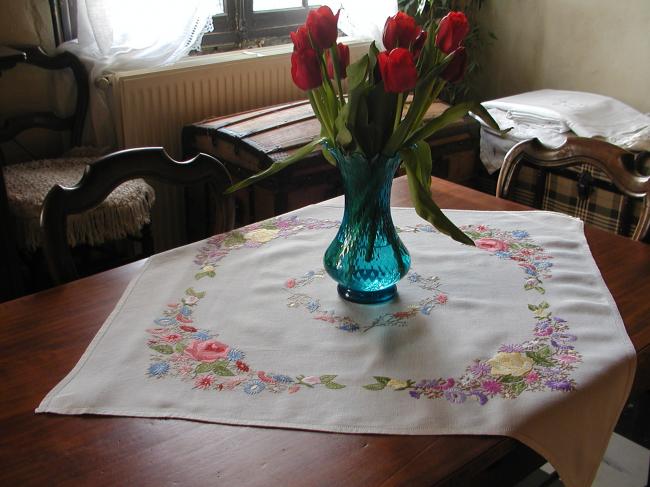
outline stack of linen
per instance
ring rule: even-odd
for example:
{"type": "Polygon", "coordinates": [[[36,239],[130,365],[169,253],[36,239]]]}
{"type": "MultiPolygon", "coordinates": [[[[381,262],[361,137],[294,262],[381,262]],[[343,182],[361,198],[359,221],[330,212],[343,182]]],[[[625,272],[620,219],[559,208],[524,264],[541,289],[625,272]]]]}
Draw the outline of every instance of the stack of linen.
{"type": "Polygon", "coordinates": [[[507,151],[520,141],[536,138],[549,147],[556,148],[562,145],[566,140],[567,134],[601,139],[626,149],[635,151],[650,150],[650,117],[619,101],[609,97],[590,93],[543,89],[481,103],[491,114],[502,130],[511,130],[501,135],[482,124],[481,131],[480,154],[483,163],[490,174],[498,170],[502,164],[507,151]]]}

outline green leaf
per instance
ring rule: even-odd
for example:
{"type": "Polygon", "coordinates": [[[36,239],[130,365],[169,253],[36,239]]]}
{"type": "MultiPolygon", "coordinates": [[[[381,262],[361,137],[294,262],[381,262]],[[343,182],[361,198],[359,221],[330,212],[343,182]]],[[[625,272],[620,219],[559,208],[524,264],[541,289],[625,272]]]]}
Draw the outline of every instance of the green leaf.
{"type": "Polygon", "coordinates": [[[163,344],[159,344],[157,345],[152,345],[149,347],[156,351],[163,354],[171,354],[175,351],[171,345],[163,344]]]}
{"type": "Polygon", "coordinates": [[[464,116],[470,111],[481,117],[486,123],[496,130],[500,131],[499,127],[486,110],[479,103],[471,102],[466,102],[451,107],[444,111],[441,115],[430,120],[417,130],[409,138],[404,145],[408,146],[418,141],[427,139],[435,133],[450,124],[458,120],[464,116]]]}
{"type": "Polygon", "coordinates": [[[198,374],[212,372],[214,364],[210,363],[200,363],[195,369],[195,373],[198,374]]]}
{"type": "Polygon", "coordinates": [[[372,384],[361,386],[364,388],[368,390],[374,391],[378,391],[383,390],[386,386],[385,384],[377,383],[376,384],[372,384]]]}
{"type": "Polygon", "coordinates": [[[409,189],[417,214],[424,219],[432,224],[436,229],[457,241],[474,247],[474,242],[448,219],[432,199],[430,188],[430,173],[425,177],[425,169],[431,167],[431,158],[430,149],[427,142],[419,142],[412,148],[408,148],[401,151],[402,158],[407,172],[409,189]]]}
{"type": "Polygon", "coordinates": [[[373,377],[377,382],[381,384],[385,385],[392,379],[389,377],[377,376],[373,376],[373,377]]]}
{"type": "Polygon", "coordinates": [[[205,295],[207,293],[203,292],[199,292],[195,291],[191,286],[190,288],[186,289],[185,294],[189,296],[193,296],[197,298],[202,299],[205,295]]]}
{"type": "Polygon", "coordinates": [[[240,245],[242,245],[247,241],[242,233],[237,231],[233,231],[228,234],[227,235],[224,240],[223,245],[227,247],[234,247],[240,245]]]}
{"type": "Polygon", "coordinates": [[[326,382],[325,385],[326,388],[331,389],[340,389],[345,388],[345,385],[339,384],[335,382],[326,382]]]}
{"type": "Polygon", "coordinates": [[[513,394],[516,396],[520,395],[527,387],[527,384],[523,381],[519,382],[511,383],[510,388],[513,394]]]}
{"type": "Polygon", "coordinates": [[[535,364],[547,367],[550,367],[555,365],[554,361],[548,358],[548,356],[543,355],[538,352],[526,352],[527,356],[532,359],[535,364]]]}
{"type": "Polygon", "coordinates": [[[326,140],[325,137],[320,137],[297,150],[288,158],[274,162],[269,168],[233,185],[226,190],[224,194],[229,194],[255,183],[278,172],[303,158],[313,151],[317,146],[326,140]]]}
{"type": "Polygon", "coordinates": [[[501,377],[500,381],[503,383],[507,384],[519,382],[523,381],[523,377],[519,376],[507,375],[501,377]]]}
{"type": "Polygon", "coordinates": [[[350,104],[348,103],[340,110],[335,123],[336,133],[337,131],[336,140],[337,143],[344,148],[348,147],[353,141],[352,135],[346,124],[349,116],[350,104]]]}
{"type": "MultiPolygon", "coordinates": [[[[326,160],[328,162],[333,166],[335,167],[337,166],[337,162],[336,160],[329,150],[328,151],[325,147],[321,147],[321,152],[323,156],[326,160]]],[[[349,104],[345,105],[348,106],[349,104]]]]}
{"type": "Polygon", "coordinates": [[[529,310],[534,312],[538,310],[538,307],[534,305],[530,304],[528,304],[528,308],[529,310]]]}
{"type": "Polygon", "coordinates": [[[223,365],[220,364],[222,363],[218,363],[213,365],[212,369],[216,375],[221,376],[233,376],[235,375],[227,366],[223,365]]]}
{"type": "Polygon", "coordinates": [[[367,53],[356,62],[348,66],[347,70],[348,84],[348,92],[350,92],[359,86],[365,79],[369,64],[369,57],[367,53]]]}
{"type": "Polygon", "coordinates": [[[174,348],[177,353],[183,353],[185,349],[187,346],[184,342],[180,342],[176,344],[174,348]]]}
{"type": "Polygon", "coordinates": [[[321,383],[325,383],[333,381],[337,376],[338,375],[324,375],[320,376],[321,383]]]}

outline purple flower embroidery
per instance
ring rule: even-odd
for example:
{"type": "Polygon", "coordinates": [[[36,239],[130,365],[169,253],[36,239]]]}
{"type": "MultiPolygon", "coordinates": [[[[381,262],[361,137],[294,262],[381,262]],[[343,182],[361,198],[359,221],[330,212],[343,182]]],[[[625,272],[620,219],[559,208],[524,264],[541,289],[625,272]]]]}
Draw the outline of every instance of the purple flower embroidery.
{"type": "Polygon", "coordinates": [[[481,377],[491,372],[491,366],[483,362],[477,361],[469,367],[470,372],[477,377],[481,377]]]}
{"type": "Polygon", "coordinates": [[[458,389],[449,389],[444,392],[444,397],[450,402],[458,404],[463,403],[466,399],[466,394],[458,389]]]}
{"type": "Polygon", "coordinates": [[[550,380],[545,383],[550,389],[555,390],[567,392],[571,391],[573,388],[572,384],[567,380],[550,380]]]}
{"type": "Polygon", "coordinates": [[[521,344],[504,344],[499,347],[498,351],[501,352],[511,353],[516,352],[523,352],[524,348],[521,344]]]}
{"type": "Polygon", "coordinates": [[[503,389],[502,384],[498,381],[493,379],[489,379],[482,382],[482,387],[487,393],[491,395],[495,395],[501,393],[503,389]]]}

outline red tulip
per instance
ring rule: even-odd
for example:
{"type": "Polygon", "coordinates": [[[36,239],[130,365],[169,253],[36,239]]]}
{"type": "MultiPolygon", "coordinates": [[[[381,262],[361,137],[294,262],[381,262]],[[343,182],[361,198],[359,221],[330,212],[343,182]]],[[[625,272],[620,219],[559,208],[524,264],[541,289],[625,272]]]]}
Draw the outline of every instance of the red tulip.
{"type": "Polygon", "coordinates": [[[414,57],[417,58],[420,54],[423,48],[427,38],[427,32],[423,30],[422,30],[417,37],[414,42],[412,48],[413,54],[414,52],[414,57]]]}
{"type": "Polygon", "coordinates": [[[306,21],[306,25],[314,45],[321,49],[328,49],[335,43],[338,36],[338,30],[337,26],[340,9],[335,16],[329,6],[322,6],[317,9],[310,11],[306,21]]]}
{"type": "Polygon", "coordinates": [[[378,56],[379,67],[384,86],[385,92],[400,93],[411,90],[415,87],[417,80],[417,71],[412,54],[406,48],[397,48],[387,52],[380,52],[378,56]]]}
{"type": "MultiPolygon", "coordinates": [[[[348,46],[341,43],[337,44],[339,63],[339,72],[341,79],[345,79],[347,76],[346,70],[348,65],[350,64],[350,51],[348,46]]],[[[334,76],[334,67],[331,58],[329,49],[325,54],[326,56],[328,77],[333,78],[334,76]]]]}
{"type": "Polygon", "coordinates": [[[310,41],[308,31],[304,25],[299,27],[296,31],[290,33],[292,41],[294,45],[294,51],[303,49],[312,48],[310,41]]]}
{"type": "Polygon", "coordinates": [[[460,45],[469,32],[469,23],[464,13],[460,12],[449,12],[440,22],[435,41],[436,46],[444,53],[449,54],[456,50],[460,45]]]}
{"type": "Polygon", "coordinates": [[[446,66],[441,74],[442,78],[451,83],[454,83],[460,81],[464,75],[467,63],[467,56],[466,49],[462,46],[453,52],[453,57],[447,66],[446,66]]]}
{"type": "Polygon", "coordinates": [[[417,26],[414,18],[402,12],[398,12],[397,14],[387,19],[384,27],[383,38],[383,45],[388,52],[397,47],[410,48],[415,41],[417,37],[422,30],[417,26]]]}
{"type": "Polygon", "coordinates": [[[302,90],[307,91],[316,88],[322,84],[322,77],[320,67],[320,61],[318,53],[313,48],[303,48],[305,49],[293,51],[291,58],[291,73],[294,83],[302,90]]]}

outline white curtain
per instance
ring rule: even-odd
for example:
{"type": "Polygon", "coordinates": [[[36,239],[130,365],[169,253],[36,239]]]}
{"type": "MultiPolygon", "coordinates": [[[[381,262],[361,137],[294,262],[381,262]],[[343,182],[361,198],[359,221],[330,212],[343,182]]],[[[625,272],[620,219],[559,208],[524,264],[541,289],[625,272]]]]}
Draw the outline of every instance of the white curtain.
{"type": "Polygon", "coordinates": [[[388,17],[394,15],[398,10],[397,0],[325,0],[324,4],[328,5],[335,13],[341,7],[341,12],[339,20],[339,29],[346,34],[352,36],[369,38],[375,40],[380,49],[383,45],[381,41],[384,25],[388,17]]]}
{"type": "Polygon", "coordinates": [[[104,91],[95,87],[95,80],[104,73],[160,66],[172,63],[187,55],[190,50],[198,45],[203,33],[212,30],[212,16],[218,12],[221,5],[221,0],[78,0],[78,39],[61,45],[63,49],[71,51],[81,58],[89,69],[91,90],[90,130],[87,138],[93,145],[115,147],[116,141],[113,122],[104,91]]]}

